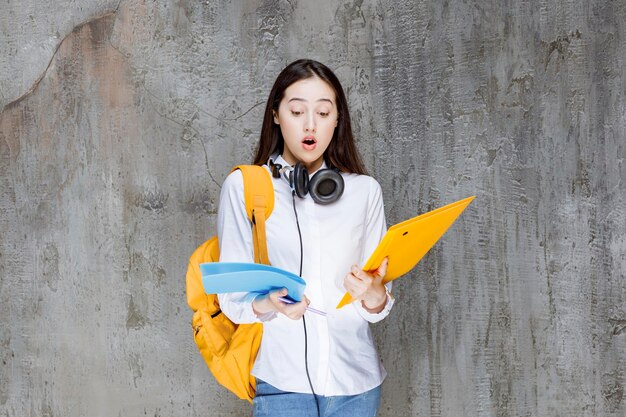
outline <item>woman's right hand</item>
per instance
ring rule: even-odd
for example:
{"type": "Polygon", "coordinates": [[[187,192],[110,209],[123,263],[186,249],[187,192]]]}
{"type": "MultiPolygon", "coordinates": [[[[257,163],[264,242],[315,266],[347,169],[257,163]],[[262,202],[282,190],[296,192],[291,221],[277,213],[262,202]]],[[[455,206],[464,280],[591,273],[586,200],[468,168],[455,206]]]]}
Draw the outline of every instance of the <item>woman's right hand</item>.
{"type": "Polygon", "coordinates": [[[310,302],[306,296],[299,302],[291,304],[283,302],[278,298],[287,296],[288,292],[286,288],[283,289],[272,291],[270,293],[256,297],[252,303],[253,310],[257,316],[261,316],[270,312],[278,312],[283,314],[293,320],[298,320],[303,316],[310,302]]]}

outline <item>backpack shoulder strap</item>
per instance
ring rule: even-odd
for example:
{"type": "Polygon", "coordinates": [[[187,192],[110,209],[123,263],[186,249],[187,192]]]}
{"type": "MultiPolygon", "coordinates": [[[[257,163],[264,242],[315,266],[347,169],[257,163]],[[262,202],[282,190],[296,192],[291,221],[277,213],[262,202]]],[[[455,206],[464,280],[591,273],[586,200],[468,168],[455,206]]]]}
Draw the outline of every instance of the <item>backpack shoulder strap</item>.
{"type": "Polygon", "coordinates": [[[265,222],[272,212],[274,207],[274,192],[272,180],[268,171],[263,167],[255,165],[238,165],[233,170],[239,169],[242,172],[244,184],[244,198],[246,207],[246,211],[252,224],[252,228],[254,249],[254,262],[269,265],[269,261],[267,249],[265,222]]]}

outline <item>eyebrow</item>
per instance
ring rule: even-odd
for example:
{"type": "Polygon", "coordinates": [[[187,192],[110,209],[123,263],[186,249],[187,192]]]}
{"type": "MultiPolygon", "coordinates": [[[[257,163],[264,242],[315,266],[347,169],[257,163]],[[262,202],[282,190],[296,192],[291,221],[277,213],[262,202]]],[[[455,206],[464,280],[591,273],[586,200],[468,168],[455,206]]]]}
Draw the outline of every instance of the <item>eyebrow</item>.
{"type": "MultiPolygon", "coordinates": [[[[296,97],[291,99],[287,102],[297,101],[308,102],[308,100],[301,98],[296,97]]],[[[317,100],[317,102],[324,101],[333,104],[333,101],[327,98],[321,98],[317,100]]]]}

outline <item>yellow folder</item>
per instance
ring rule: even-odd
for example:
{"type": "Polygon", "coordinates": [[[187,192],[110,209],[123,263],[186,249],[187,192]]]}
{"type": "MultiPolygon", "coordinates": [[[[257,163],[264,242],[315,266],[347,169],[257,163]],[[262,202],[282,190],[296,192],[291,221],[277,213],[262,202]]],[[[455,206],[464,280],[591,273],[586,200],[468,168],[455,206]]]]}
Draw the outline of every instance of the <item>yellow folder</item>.
{"type": "MultiPolygon", "coordinates": [[[[383,280],[383,284],[391,281],[409,272],[441,237],[476,196],[472,196],[396,224],[389,229],[362,269],[369,272],[376,271],[384,259],[388,257],[388,266],[386,275],[383,280]]],[[[352,302],[353,298],[347,292],[336,307],[338,309],[352,302]]]]}

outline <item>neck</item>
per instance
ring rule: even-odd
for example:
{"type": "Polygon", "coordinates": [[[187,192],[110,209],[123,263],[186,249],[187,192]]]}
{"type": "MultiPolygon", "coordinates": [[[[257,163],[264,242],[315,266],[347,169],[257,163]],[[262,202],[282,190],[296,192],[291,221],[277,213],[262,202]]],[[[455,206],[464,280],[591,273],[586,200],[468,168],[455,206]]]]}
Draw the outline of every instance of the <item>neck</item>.
{"type": "Polygon", "coordinates": [[[289,165],[294,166],[299,162],[304,166],[309,173],[317,171],[322,165],[323,161],[323,158],[308,163],[296,160],[292,158],[287,157],[286,158],[284,154],[280,156],[289,164],[289,165]]]}

